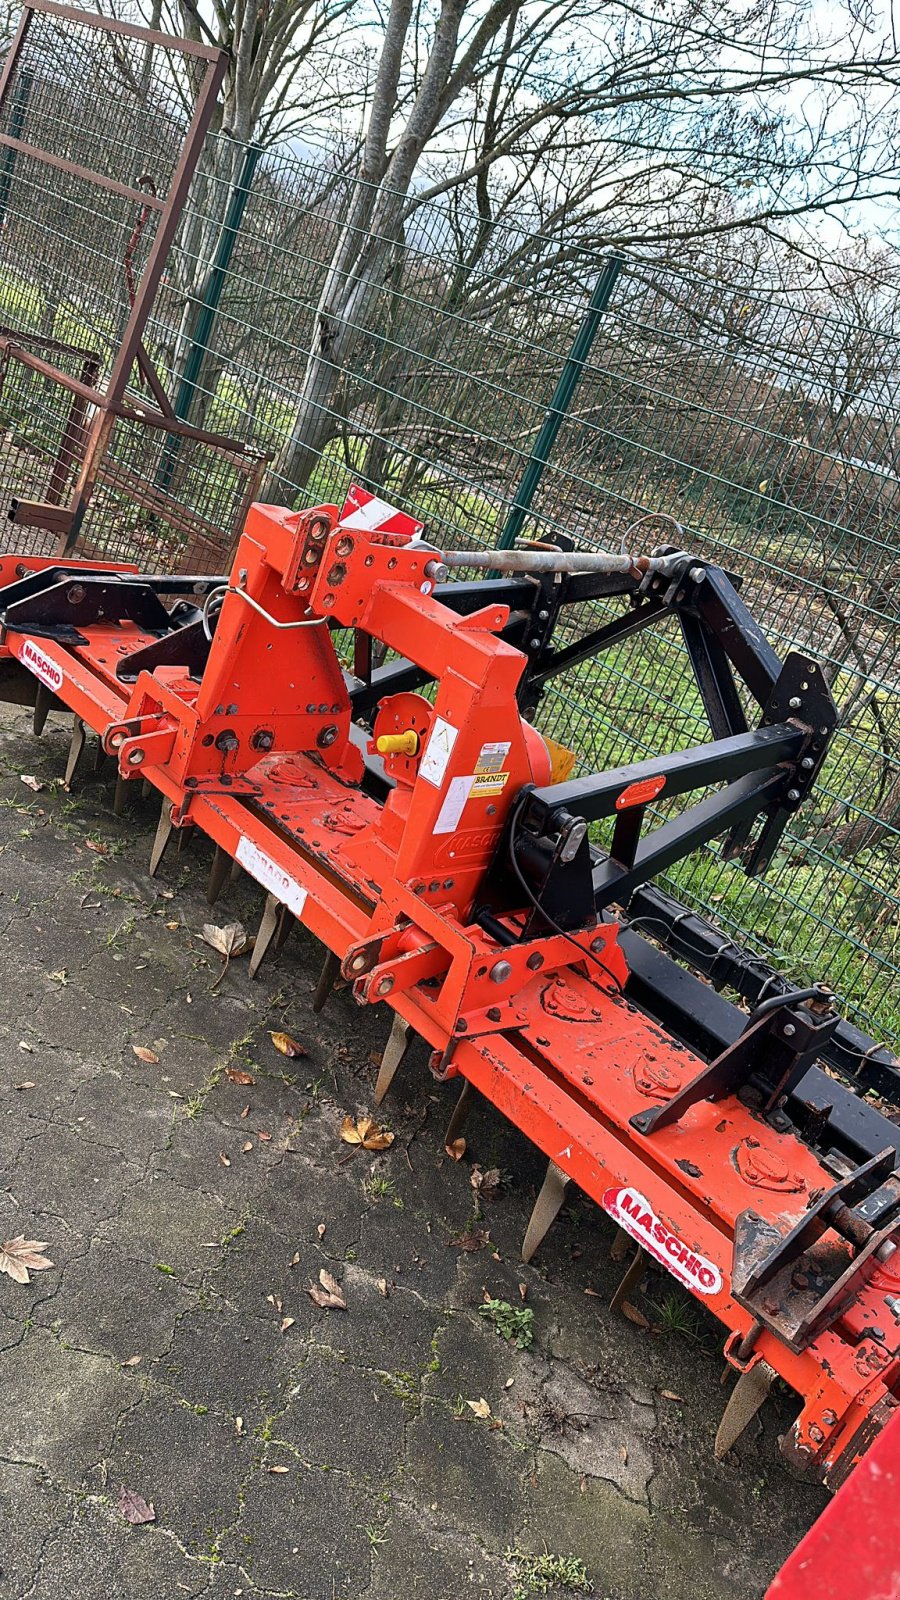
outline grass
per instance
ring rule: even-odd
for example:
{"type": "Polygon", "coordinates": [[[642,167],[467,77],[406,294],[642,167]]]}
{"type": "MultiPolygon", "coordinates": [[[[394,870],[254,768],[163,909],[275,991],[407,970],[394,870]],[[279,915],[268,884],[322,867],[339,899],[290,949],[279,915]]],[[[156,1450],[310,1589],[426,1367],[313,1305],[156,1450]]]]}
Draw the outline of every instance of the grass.
{"type": "Polygon", "coordinates": [[[516,1578],[512,1600],[526,1600],[533,1595],[545,1595],[555,1592],[590,1595],[594,1590],[583,1562],[578,1557],[553,1554],[547,1551],[537,1556],[523,1553],[509,1548],[505,1553],[505,1559],[514,1566],[516,1578]]]}

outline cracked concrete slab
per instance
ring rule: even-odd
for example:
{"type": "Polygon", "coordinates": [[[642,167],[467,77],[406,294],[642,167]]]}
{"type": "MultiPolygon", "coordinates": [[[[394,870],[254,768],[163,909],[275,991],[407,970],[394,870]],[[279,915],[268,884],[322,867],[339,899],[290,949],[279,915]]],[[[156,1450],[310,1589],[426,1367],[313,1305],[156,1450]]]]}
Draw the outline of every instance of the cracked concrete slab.
{"type": "Polygon", "coordinates": [[[296,933],[252,984],[239,958],[212,991],[220,962],[199,936],[204,922],[242,920],[252,933],[263,898],[246,879],[229,886],[212,914],[203,898],[210,851],[200,839],[166,860],[155,882],[144,871],[159,807],[134,795],[127,817],[110,815],[112,773],[80,776],[74,797],[52,786],[65,758],[66,732],[53,721],[36,747],[21,713],[0,714],[0,952],[7,1012],[0,1023],[0,1233],[47,1239],[54,1266],[22,1286],[0,1277],[0,1600],[170,1600],[261,1595],[287,1600],[513,1600],[518,1554],[548,1551],[582,1560],[595,1595],[610,1600],[760,1600],[769,1578],[824,1503],[820,1489],[789,1478],[776,1451],[791,1405],[782,1394],[726,1462],[713,1461],[722,1336],[661,1274],[650,1273],[635,1295],[655,1332],[613,1317],[606,1308],[617,1279],[608,1221],[575,1194],[529,1267],[517,1251],[545,1163],[524,1139],[483,1102],[471,1114],[464,1160],[452,1163],[442,1145],[455,1087],[434,1085],[421,1050],[413,1050],[379,1116],[396,1134],[384,1155],[349,1150],[338,1135],[343,1116],[372,1112],[373,1059],[387,1038],[388,1018],[356,1008],[345,988],[319,1018],[308,1011],[320,957],[310,936],[296,933]],[[486,1294],[531,1314],[532,1347],[514,1349],[478,1313],[486,1294]],[[122,1483],[155,1504],[156,1523],[130,1529],[115,1510],[122,1483]],[[342,1283],[347,1311],[322,1310],[306,1292],[324,1270],[342,1283]],[[475,1166],[501,1169],[499,1197],[478,1207],[475,1166]],[[305,1056],[281,1057],[269,1035],[283,1029],[302,1043],[305,1056]],[[474,1223],[488,1232],[483,1248],[468,1252],[458,1243],[474,1223]],[[19,784],[19,772],[38,772],[49,787],[36,796],[19,784]],[[491,1416],[479,1418],[468,1403],[485,1399],[491,1416]]]}

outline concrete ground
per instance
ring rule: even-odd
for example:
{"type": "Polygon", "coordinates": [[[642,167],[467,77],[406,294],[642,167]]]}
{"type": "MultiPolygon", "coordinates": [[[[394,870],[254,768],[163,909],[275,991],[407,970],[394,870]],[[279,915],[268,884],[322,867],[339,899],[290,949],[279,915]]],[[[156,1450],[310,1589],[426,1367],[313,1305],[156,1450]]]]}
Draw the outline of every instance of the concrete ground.
{"type": "Polygon", "coordinates": [[[138,799],[125,819],[111,817],[112,776],[85,769],[68,796],[59,783],[69,733],[58,718],[38,744],[23,713],[5,711],[0,722],[0,930],[2,945],[0,1236],[44,1239],[54,1265],[22,1285],[0,1275],[0,1600],[177,1600],[177,1596],[294,1596],[309,1600],[445,1600],[463,1595],[493,1600],[587,1592],[612,1600],[754,1600],[825,1502],[821,1490],[793,1480],[776,1451],[792,1402],[782,1394],[727,1461],[715,1464],[711,1446],[723,1401],[719,1333],[665,1275],[650,1274],[634,1300],[649,1328],[606,1309],[620,1269],[609,1258],[612,1227],[587,1201],[570,1206],[529,1268],[516,1255],[543,1165],[524,1139],[485,1105],[471,1117],[463,1160],[448,1159],[441,1139],[455,1089],[435,1087],[421,1057],[403,1073],[381,1115],[396,1137],[384,1154],[353,1149],[338,1138],[342,1119],[372,1111],[371,1084],[389,1020],[339,992],[318,1020],[308,1010],[320,953],[301,933],[249,983],[246,959],[236,959],[215,989],[221,960],[198,936],[204,921],[256,923],[262,897],[247,880],[230,887],[211,914],[203,898],[210,847],[200,839],[167,858],[155,883],[144,873],[157,807],[138,799]],[[478,1312],[485,1295],[531,1313],[532,1347],[517,1350],[478,1312]],[[323,1269],[339,1282],[347,1310],[318,1307],[306,1291],[323,1269]],[[130,1527],[116,1505],[123,1486],[154,1506],[155,1522],[130,1527]],[[286,1059],[270,1041],[285,1029],[307,1053],[286,1059]],[[499,1192],[483,1199],[471,1179],[499,1168],[499,1192]]]}

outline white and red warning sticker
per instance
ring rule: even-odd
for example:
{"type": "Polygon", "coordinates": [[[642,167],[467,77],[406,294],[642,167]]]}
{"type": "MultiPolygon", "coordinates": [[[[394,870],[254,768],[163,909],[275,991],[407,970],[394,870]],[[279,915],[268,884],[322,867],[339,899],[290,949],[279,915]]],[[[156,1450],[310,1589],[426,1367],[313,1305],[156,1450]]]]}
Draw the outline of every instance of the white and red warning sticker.
{"type": "Polygon", "coordinates": [[[20,661],[37,677],[52,690],[57,691],[62,687],[64,680],[63,672],[54,660],[30,639],[25,639],[19,655],[20,661]]]}
{"type": "Polygon", "coordinates": [[[694,1292],[703,1295],[716,1295],[723,1287],[722,1273],[715,1264],[684,1243],[677,1235],[655,1212],[649,1201],[637,1190],[629,1186],[607,1188],[602,1199],[602,1206],[626,1232],[679,1281],[694,1292]]]}
{"type": "Polygon", "coordinates": [[[351,485],[339,519],[340,525],[345,528],[400,534],[412,539],[418,538],[424,530],[424,524],[358,485],[351,485]]]}

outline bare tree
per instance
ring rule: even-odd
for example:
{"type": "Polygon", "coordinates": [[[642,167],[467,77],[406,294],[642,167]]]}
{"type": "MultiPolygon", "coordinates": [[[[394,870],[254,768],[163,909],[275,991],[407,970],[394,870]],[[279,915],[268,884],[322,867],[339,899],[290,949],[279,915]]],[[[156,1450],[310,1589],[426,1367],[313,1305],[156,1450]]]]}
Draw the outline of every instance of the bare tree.
{"type": "Polygon", "coordinates": [[[892,40],[876,36],[870,16],[848,11],[839,39],[817,33],[814,16],[781,0],[761,0],[747,9],[733,1],[683,0],[674,7],[614,0],[600,13],[585,0],[474,0],[392,0],[384,28],[353,197],[325,277],[293,431],[279,463],[279,475],[299,492],[337,427],[334,394],[386,284],[396,283],[416,214],[427,203],[444,205],[450,254],[455,207],[474,207],[480,222],[457,261],[448,296],[461,304],[480,258],[506,227],[507,285],[577,272],[587,246],[665,243],[669,249],[764,221],[770,226],[897,190],[900,61],[892,40]]]}

